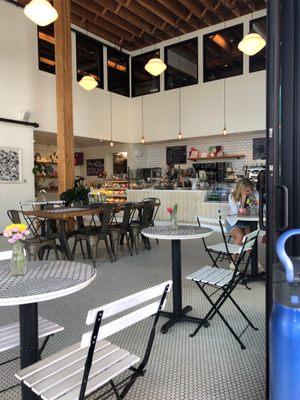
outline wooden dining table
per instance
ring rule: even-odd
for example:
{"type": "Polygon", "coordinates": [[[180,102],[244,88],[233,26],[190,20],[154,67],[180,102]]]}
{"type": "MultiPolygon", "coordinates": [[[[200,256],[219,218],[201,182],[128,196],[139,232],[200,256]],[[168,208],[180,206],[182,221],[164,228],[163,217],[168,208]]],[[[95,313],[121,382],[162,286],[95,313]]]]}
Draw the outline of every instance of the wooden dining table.
{"type": "MultiPolygon", "coordinates": [[[[71,250],[68,243],[68,227],[74,225],[74,220],[79,217],[94,217],[98,215],[100,216],[103,211],[104,203],[103,205],[87,207],[63,207],[51,209],[38,210],[34,210],[24,211],[24,215],[29,217],[33,217],[44,220],[49,221],[56,221],[58,224],[58,230],[57,232],[59,241],[63,251],[64,251],[67,259],[72,261],[72,255],[71,250]]],[[[120,204],[115,205],[117,212],[121,211],[125,207],[120,204]]]]}

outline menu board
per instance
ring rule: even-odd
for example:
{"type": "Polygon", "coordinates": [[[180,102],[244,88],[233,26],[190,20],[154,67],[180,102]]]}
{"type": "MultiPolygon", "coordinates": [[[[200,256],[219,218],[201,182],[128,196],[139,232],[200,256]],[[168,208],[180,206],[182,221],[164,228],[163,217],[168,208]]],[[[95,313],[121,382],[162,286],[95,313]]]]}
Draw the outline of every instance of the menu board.
{"type": "Polygon", "coordinates": [[[186,164],[187,160],[187,146],[182,145],[184,146],[171,146],[166,148],[166,163],[167,165],[174,164],[186,164]]]}
{"type": "Polygon", "coordinates": [[[104,159],[102,158],[100,159],[92,159],[86,160],[87,172],[87,176],[98,176],[98,174],[104,170],[104,159]]]}
{"type": "Polygon", "coordinates": [[[255,160],[262,159],[266,159],[266,147],[267,145],[266,138],[254,138],[253,141],[253,159],[255,160]]]}

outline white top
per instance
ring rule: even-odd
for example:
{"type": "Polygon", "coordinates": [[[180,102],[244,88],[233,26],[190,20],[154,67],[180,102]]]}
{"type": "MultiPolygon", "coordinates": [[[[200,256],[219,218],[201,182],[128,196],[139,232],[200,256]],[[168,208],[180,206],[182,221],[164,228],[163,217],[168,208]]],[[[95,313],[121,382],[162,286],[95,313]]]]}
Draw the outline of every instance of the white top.
{"type": "Polygon", "coordinates": [[[36,303],[65,296],[78,291],[90,284],[96,276],[96,270],[90,265],[80,262],[63,261],[58,260],[56,261],[47,261],[27,262],[27,273],[23,276],[13,277],[10,272],[10,261],[0,262],[0,306],[18,305],[25,304],[36,303]]]}
{"type": "Polygon", "coordinates": [[[213,230],[209,228],[193,226],[183,225],[179,225],[177,230],[169,226],[161,226],[149,227],[142,230],[142,234],[147,237],[150,238],[165,240],[180,240],[197,239],[206,237],[210,235],[213,231],[213,230]]]}
{"type": "Polygon", "coordinates": [[[231,193],[228,198],[229,208],[229,213],[226,218],[229,224],[232,226],[236,224],[238,220],[236,217],[240,208],[241,208],[241,201],[236,202],[233,198],[231,193]]]}

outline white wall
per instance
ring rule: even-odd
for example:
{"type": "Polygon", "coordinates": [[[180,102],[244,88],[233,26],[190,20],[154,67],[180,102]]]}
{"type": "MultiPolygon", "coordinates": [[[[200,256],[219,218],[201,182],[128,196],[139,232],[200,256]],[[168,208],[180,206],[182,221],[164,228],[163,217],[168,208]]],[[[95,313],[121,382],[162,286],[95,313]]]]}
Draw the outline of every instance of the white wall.
{"type": "MultiPolygon", "coordinates": [[[[37,37],[36,26],[25,17],[22,9],[2,0],[0,4],[0,104],[1,116],[9,118],[19,118],[20,110],[27,109],[33,111],[32,119],[40,123],[40,131],[56,132],[55,76],[38,70],[37,37]]],[[[248,74],[249,57],[244,56],[244,75],[226,79],[226,124],[229,132],[246,132],[265,129],[265,71],[248,74]]],[[[182,88],[182,132],[184,137],[203,136],[219,133],[223,128],[223,79],[203,84],[202,73],[202,59],[199,61],[199,84],[182,88]]],[[[94,138],[110,139],[109,93],[105,90],[96,89],[90,93],[81,88],[76,80],[75,33],[72,33],[74,134],[94,138]]],[[[172,139],[176,137],[178,132],[178,90],[163,91],[163,74],[161,80],[161,92],[144,96],[144,128],[146,139],[152,141],[172,139]]],[[[127,143],[139,142],[141,135],[141,98],[128,98],[113,93],[113,139],[127,143]]],[[[199,55],[202,55],[202,34],[223,28],[225,24],[219,24],[208,28],[182,36],[181,41],[197,35],[199,39],[199,55]]],[[[250,16],[249,15],[226,22],[226,26],[242,22],[246,31],[250,16]]],[[[177,38],[161,43],[167,45],[179,41],[177,38]]],[[[254,13],[254,18],[264,15],[265,11],[254,13]]]]}
{"type": "Polygon", "coordinates": [[[0,147],[8,147],[21,149],[22,153],[22,173],[23,183],[0,183],[0,232],[2,232],[5,227],[9,222],[9,220],[6,215],[6,211],[10,209],[19,209],[18,202],[24,200],[30,200],[34,199],[34,177],[32,172],[33,164],[33,132],[32,128],[9,124],[0,123],[0,147]]]}

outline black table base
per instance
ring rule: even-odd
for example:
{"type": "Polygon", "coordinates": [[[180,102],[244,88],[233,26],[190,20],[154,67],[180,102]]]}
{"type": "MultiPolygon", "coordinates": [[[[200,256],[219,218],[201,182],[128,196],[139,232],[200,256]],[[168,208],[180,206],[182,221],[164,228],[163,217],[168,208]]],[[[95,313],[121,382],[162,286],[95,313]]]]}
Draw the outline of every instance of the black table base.
{"type": "MultiPolygon", "coordinates": [[[[162,326],[161,331],[164,334],[168,332],[168,330],[176,324],[182,322],[192,322],[198,324],[204,322],[202,319],[194,317],[188,316],[187,313],[191,311],[192,307],[188,305],[182,309],[182,282],[181,259],[181,244],[180,240],[172,240],[172,269],[173,291],[173,312],[161,312],[162,316],[169,318],[169,321],[162,326]]],[[[206,321],[203,325],[207,327],[209,325],[206,321]]]]}
{"type": "MultiPolygon", "coordinates": [[[[19,305],[20,331],[20,358],[21,370],[31,365],[39,360],[38,335],[38,307],[37,303],[19,305]]],[[[40,397],[35,394],[26,386],[22,382],[22,400],[38,400],[40,397]]]]}
{"type": "Polygon", "coordinates": [[[204,323],[202,324],[206,327],[210,326],[208,322],[204,322],[203,319],[186,315],[186,314],[192,310],[192,307],[188,305],[183,309],[182,310],[180,315],[178,315],[173,312],[167,312],[165,311],[161,312],[161,316],[169,318],[169,321],[164,324],[161,329],[161,333],[165,334],[166,333],[167,333],[170,328],[176,324],[182,322],[192,322],[198,324],[204,323]]]}

